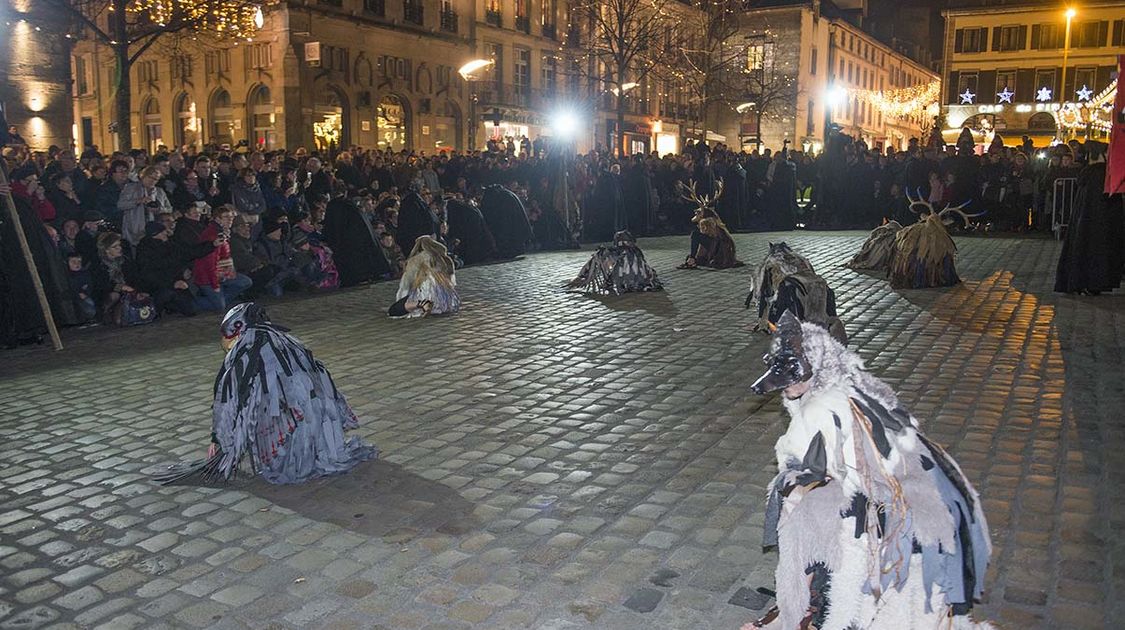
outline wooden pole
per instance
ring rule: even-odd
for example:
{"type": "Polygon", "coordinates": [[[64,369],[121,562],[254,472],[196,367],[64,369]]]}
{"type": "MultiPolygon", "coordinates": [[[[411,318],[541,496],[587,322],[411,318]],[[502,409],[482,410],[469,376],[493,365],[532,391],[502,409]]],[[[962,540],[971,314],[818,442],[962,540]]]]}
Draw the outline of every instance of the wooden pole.
{"type": "MultiPolygon", "coordinates": [[[[38,298],[39,304],[55,350],[62,350],[63,346],[51,312],[50,306],[35,263],[16,207],[10,193],[5,193],[4,200],[12,223],[38,298]]],[[[6,168],[0,162],[0,184],[9,184],[6,168]]]]}

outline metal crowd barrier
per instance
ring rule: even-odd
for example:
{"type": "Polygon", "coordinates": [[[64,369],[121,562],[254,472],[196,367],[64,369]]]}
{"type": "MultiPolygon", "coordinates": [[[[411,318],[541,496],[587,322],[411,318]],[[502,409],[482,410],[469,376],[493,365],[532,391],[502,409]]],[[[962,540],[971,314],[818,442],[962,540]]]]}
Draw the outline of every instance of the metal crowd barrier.
{"type": "Polygon", "coordinates": [[[1056,239],[1060,239],[1063,232],[1067,227],[1071,219],[1077,193],[1077,178],[1070,177],[1068,178],[1059,178],[1054,181],[1051,200],[1051,228],[1055,235],[1056,239]]]}

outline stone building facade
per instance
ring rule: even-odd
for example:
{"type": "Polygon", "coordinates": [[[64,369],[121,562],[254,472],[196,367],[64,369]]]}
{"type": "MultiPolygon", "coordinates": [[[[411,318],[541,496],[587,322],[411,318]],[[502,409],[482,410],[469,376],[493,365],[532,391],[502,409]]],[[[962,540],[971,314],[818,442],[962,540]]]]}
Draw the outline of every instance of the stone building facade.
{"type": "Polygon", "coordinates": [[[862,28],[863,5],[851,7],[818,0],[781,0],[743,15],[737,39],[746,47],[746,71],[766,78],[750,82],[743,102],[755,104],[736,111],[729,105],[717,107],[715,113],[719,131],[732,146],[780,148],[789,139],[791,148],[817,152],[822,149],[827,117],[845,133],[862,139],[871,147],[905,147],[910,138],[922,135],[922,114],[887,118],[857,96],[860,91],[886,91],[927,84],[940,78],[923,65],[881,42],[862,28]],[[829,104],[829,95],[838,90],[841,102],[829,104]],[[778,91],[784,92],[786,98],[774,98],[778,91]]]}
{"type": "Polygon", "coordinates": [[[946,142],[954,143],[963,128],[970,128],[979,144],[988,144],[997,133],[1009,144],[1018,144],[1025,134],[1041,147],[1057,137],[1104,138],[1109,125],[1100,127],[1092,123],[1100,117],[1108,122],[1108,113],[1096,112],[1098,96],[1106,97],[1116,76],[1116,56],[1125,53],[1125,0],[1093,0],[1074,5],[1074,15],[1068,20],[1064,6],[1047,4],[952,10],[945,12],[946,26],[943,110],[948,124],[943,131],[946,142]]]}
{"type": "Polygon", "coordinates": [[[0,23],[6,31],[0,41],[0,100],[10,124],[14,124],[23,138],[34,150],[45,150],[51,145],[69,147],[73,133],[71,104],[70,55],[72,40],[68,36],[67,23],[45,9],[45,3],[31,0],[0,0],[0,23]]]}

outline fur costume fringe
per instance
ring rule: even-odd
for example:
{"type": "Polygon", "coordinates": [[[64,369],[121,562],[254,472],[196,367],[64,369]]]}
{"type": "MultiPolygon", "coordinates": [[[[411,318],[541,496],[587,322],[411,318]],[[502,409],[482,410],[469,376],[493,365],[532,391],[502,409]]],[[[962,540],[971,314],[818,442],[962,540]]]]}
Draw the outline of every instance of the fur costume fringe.
{"type": "Polygon", "coordinates": [[[896,238],[899,231],[904,228],[896,221],[891,221],[874,229],[864,243],[860,251],[845,265],[849,268],[859,270],[865,270],[888,271],[894,251],[896,238]]]}
{"type": "Polygon", "coordinates": [[[933,212],[917,223],[902,229],[897,234],[889,272],[891,287],[899,289],[911,289],[952,286],[960,282],[954,263],[956,246],[939,216],[933,212]]]}

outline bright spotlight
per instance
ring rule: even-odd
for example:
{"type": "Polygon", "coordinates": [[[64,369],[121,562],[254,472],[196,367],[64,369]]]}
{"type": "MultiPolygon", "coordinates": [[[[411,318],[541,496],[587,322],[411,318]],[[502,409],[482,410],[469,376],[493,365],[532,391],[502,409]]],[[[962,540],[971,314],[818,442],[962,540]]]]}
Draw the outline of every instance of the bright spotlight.
{"type": "Polygon", "coordinates": [[[635,82],[628,82],[623,84],[620,88],[620,90],[616,87],[609,90],[616,95],[621,94],[627,92],[632,89],[637,87],[639,84],[635,82]]]}
{"type": "Polygon", "coordinates": [[[556,112],[552,122],[552,128],[556,136],[561,139],[566,139],[574,136],[579,128],[579,121],[577,117],[573,112],[567,111],[556,112]]]}
{"type": "Polygon", "coordinates": [[[264,15],[260,6],[255,9],[254,20],[255,28],[259,29],[263,28],[264,24],[264,15]]]}
{"type": "Polygon", "coordinates": [[[748,102],[742,103],[735,107],[735,111],[740,114],[743,114],[747,111],[756,106],[756,102],[748,102]]]}
{"type": "Polygon", "coordinates": [[[835,86],[828,89],[825,94],[825,97],[829,105],[833,107],[837,106],[843,103],[847,96],[847,90],[841,86],[835,86]]]}
{"type": "Polygon", "coordinates": [[[1074,8],[1068,8],[1065,14],[1068,19],[1071,19],[1075,17],[1077,12],[1074,8]]]}

